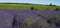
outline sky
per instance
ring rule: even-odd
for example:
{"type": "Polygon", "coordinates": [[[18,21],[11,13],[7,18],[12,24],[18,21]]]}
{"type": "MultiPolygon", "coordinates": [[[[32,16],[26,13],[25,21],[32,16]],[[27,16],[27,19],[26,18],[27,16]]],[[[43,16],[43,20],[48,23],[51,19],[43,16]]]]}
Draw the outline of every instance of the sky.
{"type": "Polygon", "coordinates": [[[60,5],[60,0],[0,0],[0,3],[6,3],[4,2],[11,3],[29,3],[38,4],[42,4],[49,5],[51,3],[56,5],[60,5]]]}

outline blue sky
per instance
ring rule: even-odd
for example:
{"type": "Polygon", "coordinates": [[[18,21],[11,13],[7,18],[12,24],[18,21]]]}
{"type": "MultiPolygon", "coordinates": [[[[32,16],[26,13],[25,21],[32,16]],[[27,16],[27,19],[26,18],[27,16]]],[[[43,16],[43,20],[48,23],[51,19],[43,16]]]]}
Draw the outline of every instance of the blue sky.
{"type": "Polygon", "coordinates": [[[40,4],[48,4],[52,3],[53,4],[60,5],[60,0],[0,0],[1,4],[3,2],[9,2],[13,3],[11,2],[17,3],[15,2],[20,3],[29,3],[40,4]]]}

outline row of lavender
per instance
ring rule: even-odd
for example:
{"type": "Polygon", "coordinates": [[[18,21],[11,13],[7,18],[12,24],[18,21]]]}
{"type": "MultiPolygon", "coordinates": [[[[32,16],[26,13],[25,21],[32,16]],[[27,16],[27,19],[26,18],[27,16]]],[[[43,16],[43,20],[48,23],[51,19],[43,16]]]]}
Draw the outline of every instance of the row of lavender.
{"type": "Polygon", "coordinates": [[[59,22],[60,20],[60,11],[56,11],[48,10],[36,10],[38,11],[34,10],[0,10],[0,28],[59,28],[60,24],[59,22]]]}

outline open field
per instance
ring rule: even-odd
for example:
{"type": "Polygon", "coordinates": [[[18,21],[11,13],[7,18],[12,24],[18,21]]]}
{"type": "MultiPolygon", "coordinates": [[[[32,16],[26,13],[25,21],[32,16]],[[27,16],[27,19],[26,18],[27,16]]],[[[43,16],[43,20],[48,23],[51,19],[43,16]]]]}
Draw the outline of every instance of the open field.
{"type": "Polygon", "coordinates": [[[59,8],[60,9],[60,6],[50,6],[42,5],[38,5],[34,4],[36,5],[32,4],[27,4],[29,5],[25,4],[0,4],[0,28],[60,28],[60,10],[55,11],[53,11],[54,9],[59,8]],[[32,6],[33,7],[36,9],[39,9],[37,10],[30,10],[32,6]],[[49,10],[50,9],[52,10],[49,10]]]}
{"type": "Polygon", "coordinates": [[[12,9],[23,10],[30,10],[30,7],[34,7],[35,9],[42,10],[47,10],[45,9],[50,8],[52,10],[57,9],[55,8],[60,8],[60,6],[51,6],[39,5],[28,5],[24,4],[26,5],[22,4],[0,4],[0,8],[3,9],[12,9]]]}

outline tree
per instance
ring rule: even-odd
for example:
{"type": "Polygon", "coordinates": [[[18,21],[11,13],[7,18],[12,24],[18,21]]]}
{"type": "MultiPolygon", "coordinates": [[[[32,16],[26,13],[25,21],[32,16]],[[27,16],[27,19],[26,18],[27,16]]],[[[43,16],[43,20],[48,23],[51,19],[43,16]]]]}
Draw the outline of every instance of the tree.
{"type": "Polygon", "coordinates": [[[57,6],[55,4],[52,6],[57,6]]]}
{"type": "Polygon", "coordinates": [[[52,6],[52,3],[50,3],[50,6],[52,6]]]}

